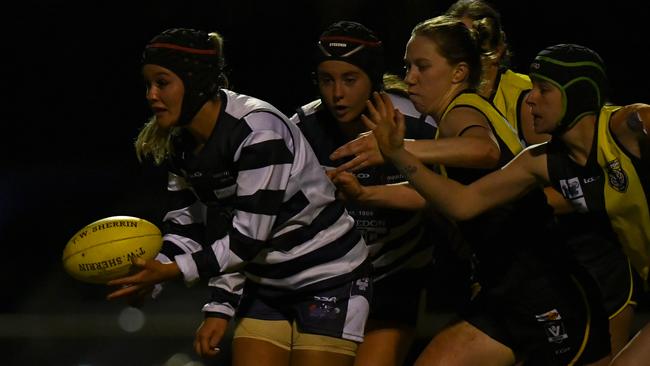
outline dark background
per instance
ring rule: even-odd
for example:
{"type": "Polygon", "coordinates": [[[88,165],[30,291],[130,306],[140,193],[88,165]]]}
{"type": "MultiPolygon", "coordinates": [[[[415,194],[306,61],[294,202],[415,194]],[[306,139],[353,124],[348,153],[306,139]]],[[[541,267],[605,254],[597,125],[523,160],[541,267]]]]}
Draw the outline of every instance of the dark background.
{"type": "MultiPolygon", "coordinates": [[[[233,90],[267,100],[287,114],[316,96],[311,80],[311,48],[321,31],[334,20],[357,20],[372,29],[385,41],[387,70],[401,75],[404,46],[414,25],[445,10],[452,1],[413,0],[393,1],[320,0],[316,1],[200,1],[64,2],[25,1],[2,10],[2,77],[0,84],[5,96],[0,147],[0,236],[2,273],[0,311],[0,364],[30,364],[49,359],[52,364],[113,364],[118,358],[122,364],[185,364],[172,360],[177,348],[184,349],[191,359],[191,335],[199,320],[204,292],[195,288],[186,291],[181,284],[172,284],[162,300],[145,306],[145,314],[166,319],[171,326],[128,333],[116,328],[113,320],[125,307],[125,303],[103,301],[107,288],[78,283],[62,272],[61,253],[68,239],[80,228],[99,218],[116,215],[132,215],[160,222],[166,174],[158,168],[137,162],[131,145],[148,114],[140,72],[140,55],[145,42],[168,27],[184,27],[219,31],[225,38],[225,54],[233,90]]],[[[514,55],[513,68],[523,73],[538,50],[555,43],[580,43],[598,51],[608,65],[613,103],[650,102],[650,33],[647,23],[650,13],[642,2],[614,1],[496,1],[514,55]]]]}

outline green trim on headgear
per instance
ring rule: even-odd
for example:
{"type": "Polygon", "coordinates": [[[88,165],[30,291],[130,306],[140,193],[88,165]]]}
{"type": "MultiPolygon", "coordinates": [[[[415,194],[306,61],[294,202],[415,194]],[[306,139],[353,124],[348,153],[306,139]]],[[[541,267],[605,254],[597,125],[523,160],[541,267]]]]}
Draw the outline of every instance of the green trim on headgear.
{"type": "Polygon", "coordinates": [[[562,110],[560,118],[557,122],[556,126],[557,125],[559,126],[560,122],[563,120],[566,113],[567,99],[566,91],[565,91],[564,87],[555,81],[549,78],[539,74],[534,73],[530,73],[529,77],[538,79],[543,80],[553,85],[559,89],[561,93],[562,99],[562,110]]]}
{"type": "Polygon", "coordinates": [[[583,46],[571,44],[561,44],[545,48],[539,53],[531,64],[529,77],[544,80],[559,88],[562,94],[562,114],[556,128],[551,134],[558,135],[573,127],[582,117],[591,114],[597,114],[606,101],[607,93],[607,80],[604,65],[601,58],[593,51],[583,46]]]}

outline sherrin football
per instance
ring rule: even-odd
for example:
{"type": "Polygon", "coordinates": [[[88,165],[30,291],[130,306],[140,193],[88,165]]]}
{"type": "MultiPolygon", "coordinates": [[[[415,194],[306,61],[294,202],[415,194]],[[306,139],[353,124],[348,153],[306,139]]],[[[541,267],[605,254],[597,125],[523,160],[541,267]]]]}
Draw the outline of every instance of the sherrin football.
{"type": "Polygon", "coordinates": [[[69,240],[64,249],[62,258],[65,271],[74,278],[87,283],[104,284],[108,281],[128,275],[132,267],[132,258],[137,257],[145,259],[154,258],[161,249],[162,241],[162,236],[158,227],[150,222],[140,218],[128,216],[112,216],[91,223],[80,230],[69,240]]]}

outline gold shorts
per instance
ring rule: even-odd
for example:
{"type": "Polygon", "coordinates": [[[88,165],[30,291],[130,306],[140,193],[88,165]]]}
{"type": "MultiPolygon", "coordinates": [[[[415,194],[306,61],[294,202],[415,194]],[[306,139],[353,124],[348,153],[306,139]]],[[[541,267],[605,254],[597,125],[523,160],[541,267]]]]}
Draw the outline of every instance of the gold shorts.
{"type": "Polygon", "coordinates": [[[291,324],[285,320],[262,320],[250,318],[239,318],[236,323],[233,338],[250,338],[262,340],[273,344],[288,351],[295,350],[302,350],[323,351],[343,354],[355,357],[358,345],[355,341],[348,340],[334,337],[300,332],[298,329],[295,321],[291,324]]]}

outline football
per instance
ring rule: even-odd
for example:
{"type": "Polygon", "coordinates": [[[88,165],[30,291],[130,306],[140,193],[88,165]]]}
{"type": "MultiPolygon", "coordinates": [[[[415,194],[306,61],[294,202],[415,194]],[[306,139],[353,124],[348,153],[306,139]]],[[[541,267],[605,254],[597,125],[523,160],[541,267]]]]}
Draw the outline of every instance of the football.
{"type": "Polygon", "coordinates": [[[69,240],[64,249],[62,258],[65,271],[74,278],[87,283],[104,284],[110,280],[130,275],[133,266],[132,259],[138,257],[145,259],[154,258],[160,250],[162,243],[162,236],[158,227],[150,222],[140,218],[128,216],[113,216],[98,220],[87,225],[80,230],[69,240]]]}

